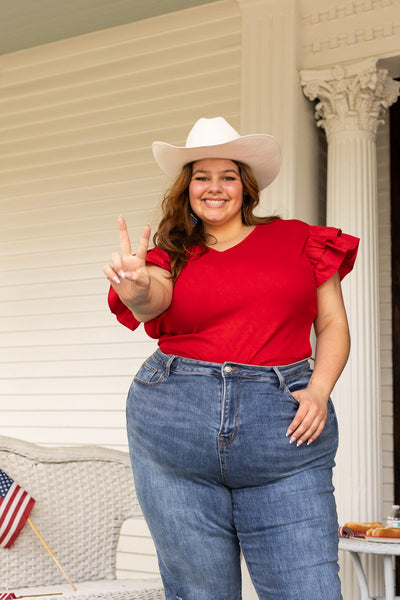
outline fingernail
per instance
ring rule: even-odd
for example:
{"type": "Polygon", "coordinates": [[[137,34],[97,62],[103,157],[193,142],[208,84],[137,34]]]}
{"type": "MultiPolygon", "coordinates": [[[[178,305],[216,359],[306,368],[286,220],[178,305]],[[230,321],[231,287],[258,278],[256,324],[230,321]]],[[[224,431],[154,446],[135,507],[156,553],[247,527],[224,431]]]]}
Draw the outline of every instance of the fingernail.
{"type": "Polygon", "coordinates": [[[311,439],[307,441],[307,446],[308,446],[314,441],[311,439]]]}
{"type": "Polygon", "coordinates": [[[289,429],[288,429],[286,433],[286,437],[287,437],[292,434],[293,430],[289,429]]]}
{"type": "Polygon", "coordinates": [[[121,278],[124,279],[125,279],[126,274],[125,272],[121,270],[121,271],[118,272],[121,278]]]}
{"type": "Polygon", "coordinates": [[[290,440],[290,444],[294,443],[296,440],[297,439],[293,436],[290,440]]]}
{"type": "Polygon", "coordinates": [[[297,443],[297,447],[301,446],[303,443],[303,441],[299,440],[297,443]]]}
{"type": "Polygon", "coordinates": [[[115,283],[120,284],[120,280],[117,276],[113,276],[112,279],[115,283]]]}

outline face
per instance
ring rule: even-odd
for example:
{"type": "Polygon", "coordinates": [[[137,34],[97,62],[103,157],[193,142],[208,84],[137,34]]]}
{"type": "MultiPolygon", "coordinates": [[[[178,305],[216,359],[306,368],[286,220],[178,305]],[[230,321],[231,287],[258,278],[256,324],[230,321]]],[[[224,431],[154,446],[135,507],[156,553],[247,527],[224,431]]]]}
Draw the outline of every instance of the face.
{"type": "Polygon", "coordinates": [[[202,221],[206,230],[210,231],[222,227],[238,225],[242,223],[242,217],[241,213],[243,198],[243,187],[238,166],[233,161],[226,159],[203,159],[192,163],[192,176],[189,186],[189,197],[191,209],[202,221]]]}

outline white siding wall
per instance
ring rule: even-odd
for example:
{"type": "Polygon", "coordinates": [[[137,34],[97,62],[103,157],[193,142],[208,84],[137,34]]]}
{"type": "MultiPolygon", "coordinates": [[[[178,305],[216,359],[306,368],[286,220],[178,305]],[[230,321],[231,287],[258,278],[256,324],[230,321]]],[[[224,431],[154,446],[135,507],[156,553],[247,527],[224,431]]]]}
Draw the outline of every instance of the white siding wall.
{"type": "MultiPolygon", "coordinates": [[[[108,311],[106,297],[108,286],[101,269],[118,243],[116,219],[121,212],[127,219],[132,239],[136,241],[145,222],[156,223],[155,211],[166,183],[151,155],[151,142],[156,139],[182,144],[196,118],[224,115],[239,129],[240,99],[240,19],[236,1],[224,1],[0,57],[2,88],[0,100],[0,274],[0,433],[48,445],[93,443],[126,449],[124,403],[133,372],[156,345],[141,330],[134,334],[118,324],[108,311]]],[[[121,541],[120,574],[136,571],[138,575],[157,571],[153,547],[143,522],[130,522],[121,541]]]]}

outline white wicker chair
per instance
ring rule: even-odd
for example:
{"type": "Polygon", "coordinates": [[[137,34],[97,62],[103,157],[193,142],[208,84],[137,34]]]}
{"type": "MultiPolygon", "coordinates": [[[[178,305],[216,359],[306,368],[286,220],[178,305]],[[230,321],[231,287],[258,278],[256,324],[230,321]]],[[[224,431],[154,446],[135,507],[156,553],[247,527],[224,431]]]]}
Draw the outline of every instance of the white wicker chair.
{"type": "Polygon", "coordinates": [[[0,548],[0,591],[16,591],[21,594],[47,594],[40,600],[55,600],[51,593],[62,592],[62,600],[92,600],[96,599],[119,600],[165,600],[160,579],[134,580],[116,580],[116,552],[121,527],[126,518],[142,516],[135,493],[128,453],[92,446],[46,448],[9,437],[0,436],[0,467],[35,498],[36,503],[31,514],[31,519],[77,588],[75,593],[61,573],[28,523],[10,549],[0,548]]]}

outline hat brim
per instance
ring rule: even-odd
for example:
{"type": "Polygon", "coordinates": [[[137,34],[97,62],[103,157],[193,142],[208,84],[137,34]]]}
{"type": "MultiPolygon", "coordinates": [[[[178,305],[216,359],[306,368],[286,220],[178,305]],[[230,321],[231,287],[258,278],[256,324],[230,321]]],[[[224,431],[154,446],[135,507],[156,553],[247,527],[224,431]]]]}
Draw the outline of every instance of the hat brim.
{"type": "Polygon", "coordinates": [[[174,146],[164,142],[158,141],[153,142],[152,147],[154,157],[161,169],[169,178],[174,179],[179,175],[184,165],[204,158],[222,158],[245,163],[250,167],[259,187],[260,191],[270,185],[279,173],[281,161],[280,143],[273,136],[265,134],[252,134],[243,136],[225,143],[216,145],[193,147],[195,148],[174,146]]]}

